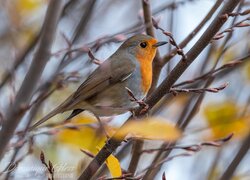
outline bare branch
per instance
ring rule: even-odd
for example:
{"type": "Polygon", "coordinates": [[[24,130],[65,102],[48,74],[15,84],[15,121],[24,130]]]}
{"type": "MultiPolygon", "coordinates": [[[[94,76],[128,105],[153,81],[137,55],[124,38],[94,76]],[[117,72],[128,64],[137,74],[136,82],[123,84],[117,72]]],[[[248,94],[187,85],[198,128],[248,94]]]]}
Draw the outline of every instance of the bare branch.
{"type": "Polygon", "coordinates": [[[176,84],[172,86],[173,88],[181,86],[188,84],[193,83],[200,80],[204,80],[210,77],[215,76],[215,74],[225,69],[231,68],[235,68],[239,65],[243,63],[242,62],[250,57],[250,53],[245,56],[241,58],[234,60],[230,61],[227,63],[216,69],[212,69],[212,70],[204,74],[193,79],[181,82],[176,84]]]}
{"type": "MultiPolygon", "coordinates": [[[[204,146],[220,147],[225,143],[230,140],[233,136],[233,134],[231,134],[227,136],[227,137],[213,141],[203,142],[202,143],[188,146],[175,146],[164,149],[162,150],[167,151],[174,149],[182,149],[186,151],[188,152],[186,152],[174,155],[170,157],[168,157],[155,164],[151,165],[153,166],[148,167],[141,171],[143,172],[150,168],[151,169],[157,168],[159,166],[176,158],[177,157],[184,157],[191,156],[200,151],[201,151],[204,146]]],[[[145,154],[145,152],[148,153],[155,151],[161,150],[163,149],[151,149],[143,151],[145,154]]]]}
{"type": "Polygon", "coordinates": [[[221,86],[213,88],[201,88],[185,89],[180,89],[172,88],[170,89],[170,93],[173,93],[175,95],[178,93],[187,93],[191,92],[196,93],[201,93],[208,92],[217,93],[222,90],[226,88],[228,85],[228,83],[225,83],[221,85],[221,86]]]}
{"type": "MultiPolygon", "coordinates": [[[[151,108],[166,94],[181,75],[196,58],[209,43],[214,36],[219,30],[226,21],[227,20],[224,15],[232,12],[239,2],[239,0],[228,0],[225,4],[221,11],[211,24],[198,41],[191,49],[186,55],[187,59],[184,61],[180,61],[170,74],[156,90],[150,95],[146,101],[146,103],[149,103],[149,107],[151,108]]],[[[111,138],[99,152],[84,171],[78,179],[90,179],[95,173],[109,155],[120,145],[121,141],[111,138]]],[[[135,112],[139,114],[141,110],[140,108],[135,112]]]]}
{"type": "MultiPolygon", "coordinates": [[[[184,48],[190,41],[201,29],[212,17],[216,11],[220,6],[223,2],[223,0],[217,0],[213,7],[211,9],[208,13],[200,23],[179,45],[180,48],[184,48]]],[[[169,61],[172,57],[176,55],[177,51],[177,49],[175,49],[173,50],[163,57],[163,63],[164,61],[163,65],[169,61]]]]}
{"type": "MultiPolygon", "coordinates": [[[[142,0],[143,13],[144,17],[144,22],[147,26],[146,25],[146,30],[147,34],[153,36],[151,37],[155,37],[155,33],[154,32],[152,15],[151,11],[151,7],[150,2],[146,0],[142,0]]],[[[130,173],[132,173],[133,176],[135,172],[140,159],[140,155],[139,152],[142,148],[144,143],[143,140],[139,140],[134,142],[132,156],[128,169],[130,173]]],[[[137,101],[137,102],[142,108],[140,112],[140,114],[144,114],[143,113],[148,111],[148,105],[143,101],[137,101]]],[[[155,64],[159,63],[160,59],[159,51],[157,50],[153,63],[153,66],[155,66],[155,64]]],[[[148,94],[149,94],[153,91],[156,86],[156,84],[157,82],[153,80],[151,87],[148,94]]],[[[133,96],[133,92],[128,94],[132,94],[133,96]]],[[[154,72],[154,67],[153,70],[154,72]]]]}
{"type": "MultiPolygon", "coordinates": [[[[151,6],[149,1],[142,0],[143,13],[144,17],[144,23],[146,26],[146,30],[147,34],[153,37],[155,37],[155,35],[153,25],[154,22],[153,22],[151,10],[151,6]]],[[[154,73],[153,74],[155,73],[155,68],[156,70],[155,66],[156,68],[160,62],[160,58],[159,51],[157,50],[153,63],[153,69],[154,73]]],[[[148,94],[150,94],[155,88],[157,84],[158,78],[157,81],[153,79],[153,81],[150,89],[148,94]]]]}
{"type": "Polygon", "coordinates": [[[188,51],[186,55],[187,59],[185,60],[181,60],[177,65],[171,72],[169,75],[155,91],[150,96],[147,100],[146,103],[151,107],[157,103],[170,89],[172,86],[182,74],[196,58],[209,43],[210,41],[225,22],[226,22],[227,18],[225,18],[225,14],[226,14],[233,10],[235,7],[239,2],[236,0],[230,0],[224,7],[222,10],[209,27],[204,33],[194,46],[188,51]]]}
{"type": "Polygon", "coordinates": [[[27,56],[37,43],[40,36],[40,31],[32,40],[28,46],[19,54],[18,55],[11,70],[8,71],[4,73],[2,80],[0,84],[0,89],[11,79],[13,75],[15,70],[17,70],[20,65],[24,62],[26,56],[27,56]]]}
{"type": "Polygon", "coordinates": [[[95,155],[88,151],[83,149],[81,149],[79,150],[88,156],[92,158],[96,157],[95,156],[95,155]]]}
{"type": "MultiPolygon", "coordinates": [[[[178,48],[184,48],[202,28],[211,18],[215,12],[220,6],[222,4],[223,0],[217,0],[213,7],[211,9],[208,13],[200,23],[178,46],[180,47],[178,48]]],[[[173,57],[177,54],[177,49],[173,49],[173,50],[163,57],[162,60],[154,63],[154,71],[153,76],[152,87],[156,87],[160,74],[162,67],[173,57]]],[[[170,6],[176,6],[177,4],[178,3],[174,3],[170,6]]],[[[151,88],[149,95],[154,89],[156,88],[151,88]]]]}
{"type": "Polygon", "coordinates": [[[41,151],[40,155],[40,159],[41,163],[45,166],[50,175],[51,178],[47,178],[53,180],[54,180],[54,173],[55,171],[52,163],[49,159],[48,163],[46,163],[45,156],[43,152],[41,151]]]}
{"type": "Polygon", "coordinates": [[[182,56],[182,59],[185,60],[186,60],[186,57],[184,53],[183,49],[180,48],[180,47],[176,42],[171,32],[168,32],[166,31],[158,25],[158,22],[152,18],[153,20],[153,24],[155,28],[160,30],[163,34],[169,37],[169,41],[171,45],[174,45],[172,46],[176,47],[176,53],[181,56],[182,56]]]}
{"type": "Polygon", "coordinates": [[[88,0],[86,4],[86,7],[84,12],[81,18],[80,17],[80,21],[78,25],[79,26],[77,26],[72,38],[72,42],[74,42],[78,40],[80,35],[84,34],[84,32],[86,28],[92,14],[94,9],[94,7],[97,1],[95,0],[88,0]]]}
{"type": "Polygon", "coordinates": [[[138,100],[130,89],[126,87],[126,89],[130,98],[130,101],[135,102],[141,107],[142,107],[142,109],[140,113],[141,114],[142,114],[148,111],[148,105],[143,101],[145,100],[138,100]]]}
{"type": "Polygon", "coordinates": [[[228,15],[233,17],[238,16],[244,16],[250,14],[250,9],[247,9],[242,12],[233,12],[228,14],[228,15]]]}
{"type": "Polygon", "coordinates": [[[227,180],[232,178],[230,177],[232,177],[234,173],[241,161],[245,156],[249,150],[250,146],[250,132],[243,141],[241,146],[238,152],[231,163],[225,171],[220,179],[221,180],[227,180]]]}
{"type": "Polygon", "coordinates": [[[202,148],[202,147],[206,146],[210,146],[219,147],[223,145],[225,143],[232,139],[233,135],[233,133],[232,133],[227,136],[223,138],[211,141],[208,141],[202,142],[198,144],[191,145],[185,146],[171,146],[166,148],[162,148],[148,149],[141,151],[141,153],[151,153],[155,151],[164,150],[162,151],[167,151],[175,149],[181,149],[183,150],[197,152],[201,150],[202,148]]]}
{"type": "Polygon", "coordinates": [[[217,33],[214,37],[211,42],[216,41],[214,40],[218,40],[224,37],[226,33],[231,33],[236,28],[249,27],[250,25],[250,23],[245,22],[248,21],[250,21],[250,17],[248,17],[234,24],[230,27],[226,29],[221,32],[217,33]]]}
{"type": "Polygon", "coordinates": [[[100,60],[96,58],[91,50],[92,49],[89,49],[88,54],[89,58],[91,59],[94,64],[99,65],[101,64],[101,60],[100,60]]]}
{"type": "Polygon", "coordinates": [[[44,23],[43,28],[41,35],[41,41],[38,48],[28,72],[17,94],[14,104],[10,107],[6,117],[6,121],[4,121],[0,134],[0,140],[1,138],[0,147],[0,160],[2,157],[6,147],[23,115],[24,115],[23,107],[26,107],[29,103],[37,84],[38,80],[39,80],[45,66],[50,57],[50,50],[52,45],[56,30],[57,23],[59,19],[63,5],[63,1],[50,1],[44,23]]]}

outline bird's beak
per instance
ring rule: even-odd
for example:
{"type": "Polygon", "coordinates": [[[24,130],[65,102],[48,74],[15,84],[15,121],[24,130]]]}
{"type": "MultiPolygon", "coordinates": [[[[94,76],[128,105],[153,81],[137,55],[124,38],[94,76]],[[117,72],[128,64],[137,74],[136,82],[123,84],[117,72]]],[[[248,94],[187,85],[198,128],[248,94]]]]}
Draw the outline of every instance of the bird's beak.
{"type": "Polygon", "coordinates": [[[153,43],[153,47],[157,47],[167,44],[167,42],[163,41],[159,42],[158,42],[154,44],[153,43]]]}

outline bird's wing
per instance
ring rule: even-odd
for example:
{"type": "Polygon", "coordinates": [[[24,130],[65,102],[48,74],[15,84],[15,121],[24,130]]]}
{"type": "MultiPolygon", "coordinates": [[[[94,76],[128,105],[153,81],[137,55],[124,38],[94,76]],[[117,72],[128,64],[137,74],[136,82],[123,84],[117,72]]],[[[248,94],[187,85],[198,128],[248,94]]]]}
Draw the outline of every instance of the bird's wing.
{"type": "Polygon", "coordinates": [[[30,131],[34,129],[41,124],[45,122],[52,117],[59,113],[70,110],[74,110],[74,105],[89,98],[90,98],[101,91],[105,90],[107,88],[111,85],[116,83],[120,81],[123,81],[129,77],[135,70],[135,64],[128,60],[129,61],[121,61],[120,63],[118,59],[114,64],[115,59],[108,59],[101,64],[80,86],[75,93],[74,93],[70,96],[62,103],[48,114],[29,128],[29,132],[30,131]]]}
{"type": "Polygon", "coordinates": [[[74,94],[73,98],[78,100],[80,101],[85,100],[104,90],[111,85],[125,80],[135,71],[135,64],[128,60],[126,61],[124,60],[122,61],[110,59],[105,61],[88,77],[86,81],[84,81],[74,94]]]}

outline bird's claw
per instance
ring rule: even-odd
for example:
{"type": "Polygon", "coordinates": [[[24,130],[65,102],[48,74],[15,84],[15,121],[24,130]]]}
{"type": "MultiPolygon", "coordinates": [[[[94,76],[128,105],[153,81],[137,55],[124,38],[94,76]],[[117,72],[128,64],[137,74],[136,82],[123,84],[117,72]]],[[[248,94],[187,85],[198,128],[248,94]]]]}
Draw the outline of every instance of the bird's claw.
{"type": "Polygon", "coordinates": [[[146,113],[149,109],[149,105],[147,103],[146,104],[144,100],[139,100],[138,102],[139,106],[143,109],[140,110],[140,114],[142,114],[146,113]]]}

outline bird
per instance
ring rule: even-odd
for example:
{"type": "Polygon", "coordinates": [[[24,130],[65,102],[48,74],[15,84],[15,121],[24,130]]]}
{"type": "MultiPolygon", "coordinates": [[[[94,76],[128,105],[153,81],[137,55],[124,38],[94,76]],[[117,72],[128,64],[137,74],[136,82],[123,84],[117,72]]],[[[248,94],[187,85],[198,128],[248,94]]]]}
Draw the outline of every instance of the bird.
{"type": "Polygon", "coordinates": [[[127,88],[131,91],[136,99],[143,99],[147,94],[151,86],[153,69],[152,64],[154,58],[158,47],[168,43],[164,41],[160,41],[148,35],[138,34],[129,38],[121,44],[121,46],[108,58],[96,68],[78,88],[75,92],[70,95],[69,97],[53,110],[29,128],[29,131],[33,130],[40,125],[59,113],[63,113],[67,111],[72,111],[71,115],[66,119],[68,120],[86,110],[91,112],[98,117],[117,115],[122,114],[138,106],[138,103],[131,101],[127,88]]]}

